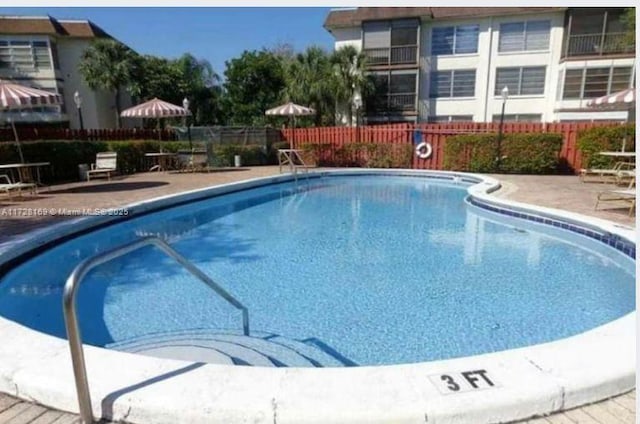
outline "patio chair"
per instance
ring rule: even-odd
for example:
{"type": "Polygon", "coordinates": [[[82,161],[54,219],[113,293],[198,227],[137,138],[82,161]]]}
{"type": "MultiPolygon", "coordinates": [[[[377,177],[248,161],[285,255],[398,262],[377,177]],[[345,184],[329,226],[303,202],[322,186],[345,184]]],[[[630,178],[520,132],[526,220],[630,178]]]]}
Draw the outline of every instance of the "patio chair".
{"type": "Polygon", "coordinates": [[[87,181],[91,181],[90,180],[92,176],[101,175],[105,175],[110,182],[111,175],[117,172],[117,152],[102,152],[96,154],[96,162],[93,164],[91,164],[91,169],[87,171],[87,181]]]}
{"type": "Polygon", "coordinates": [[[635,210],[636,200],[635,179],[632,179],[627,189],[623,189],[611,190],[600,192],[597,196],[597,201],[594,210],[598,210],[598,205],[604,202],[624,202],[629,204],[629,216],[631,216],[633,211],[635,210]]]}
{"type": "Polygon", "coordinates": [[[604,169],[593,168],[581,169],[580,172],[580,178],[582,182],[587,182],[587,177],[594,177],[593,182],[600,182],[604,183],[611,182],[616,182],[618,183],[632,175],[635,179],[635,164],[628,162],[617,162],[612,168],[604,169]]]}
{"type": "Polygon", "coordinates": [[[12,199],[11,195],[13,191],[17,191],[19,197],[21,197],[23,189],[30,189],[32,194],[37,194],[37,187],[35,183],[30,183],[21,182],[13,183],[7,174],[2,174],[0,177],[0,192],[4,192],[9,197],[7,198],[12,199]]]}

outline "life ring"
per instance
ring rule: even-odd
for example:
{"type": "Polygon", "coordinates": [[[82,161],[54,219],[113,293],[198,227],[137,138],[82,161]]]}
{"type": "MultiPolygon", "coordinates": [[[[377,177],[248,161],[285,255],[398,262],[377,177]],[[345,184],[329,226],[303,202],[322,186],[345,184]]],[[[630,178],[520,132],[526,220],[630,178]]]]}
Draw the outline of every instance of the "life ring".
{"type": "Polygon", "coordinates": [[[428,159],[432,154],[432,146],[427,142],[421,142],[416,146],[415,153],[418,158],[424,159],[428,159]]]}

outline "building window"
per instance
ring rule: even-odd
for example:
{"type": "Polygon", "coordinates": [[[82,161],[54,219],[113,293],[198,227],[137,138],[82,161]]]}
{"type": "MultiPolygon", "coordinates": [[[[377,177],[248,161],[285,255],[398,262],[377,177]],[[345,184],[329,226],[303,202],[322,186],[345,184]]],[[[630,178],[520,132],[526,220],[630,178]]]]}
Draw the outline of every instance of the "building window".
{"type": "Polygon", "coordinates": [[[478,43],[479,25],[462,25],[454,27],[437,27],[432,29],[432,34],[431,55],[443,55],[464,54],[477,53],[478,43]]]}
{"type": "Polygon", "coordinates": [[[563,99],[583,99],[596,98],[617,92],[623,90],[632,86],[632,67],[601,67],[597,68],[575,69],[566,69],[565,76],[563,94],[563,99]]]}
{"type": "Polygon", "coordinates": [[[539,67],[514,67],[498,68],[496,74],[495,96],[499,96],[503,88],[507,86],[509,90],[509,95],[537,95],[544,94],[545,88],[545,83],[546,69],[543,65],[539,67]]]}
{"type": "Polygon", "coordinates": [[[428,117],[428,122],[433,123],[437,123],[460,122],[473,122],[473,115],[438,115],[436,116],[432,116],[428,117]]]}
{"type": "MultiPolygon", "coordinates": [[[[504,122],[542,122],[542,114],[504,114],[504,122]]],[[[493,122],[500,122],[501,114],[493,114],[493,122]]]]}
{"type": "Polygon", "coordinates": [[[11,68],[28,71],[32,70],[36,70],[52,69],[48,43],[45,41],[6,40],[0,40],[0,68],[11,68]]]}
{"type": "Polygon", "coordinates": [[[548,50],[549,46],[550,30],[550,20],[541,20],[539,21],[533,21],[504,23],[500,25],[499,38],[499,52],[508,52],[529,51],[548,50]]]}
{"type": "Polygon", "coordinates": [[[413,70],[405,70],[403,71],[379,72],[374,73],[373,77],[375,88],[375,95],[367,100],[368,113],[373,114],[385,112],[415,112],[416,108],[416,104],[417,72],[413,70]]]}
{"type": "Polygon", "coordinates": [[[446,71],[435,71],[431,73],[430,90],[430,98],[436,98],[465,97],[475,97],[476,70],[448,70],[446,71]]]}
{"type": "Polygon", "coordinates": [[[632,54],[635,50],[634,42],[627,37],[626,27],[623,21],[624,8],[574,8],[568,10],[568,18],[564,42],[563,56],[567,57],[586,56],[600,56],[610,54],[632,54]]]}
{"type": "Polygon", "coordinates": [[[407,64],[417,64],[418,58],[418,41],[419,21],[415,19],[399,19],[401,20],[383,21],[371,21],[363,23],[363,40],[364,52],[367,57],[369,65],[375,66],[407,64]]]}

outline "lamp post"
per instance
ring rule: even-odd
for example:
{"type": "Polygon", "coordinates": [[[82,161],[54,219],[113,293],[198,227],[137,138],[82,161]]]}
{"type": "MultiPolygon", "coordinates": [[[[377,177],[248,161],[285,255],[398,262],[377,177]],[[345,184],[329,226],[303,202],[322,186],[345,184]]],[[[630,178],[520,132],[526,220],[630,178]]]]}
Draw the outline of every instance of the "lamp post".
{"type": "Polygon", "coordinates": [[[353,103],[354,106],[356,111],[356,122],[357,138],[357,142],[361,142],[360,131],[360,117],[361,109],[363,105],[362,96],[358,93],[357,92],[354,96],[353,103]]]}
{"type": "Polygon", "coordinates": [[[508,98],[509,92],[508,88],[506,85],[501,91],[502,102],[502,106],[500,118],[499,129],[497,141],[497,145],[496,168],[496,172],[500,172],[501,156],[502,156],[501,149],[501,145],[503,132],[503,128],[505,109],[506,102],[508,98]]]}
{"type": "Polygon", "coordinates": [[[75,91],[73,98],[75,104],[77,109],[80,127],[80,130],[83,131],[84,129],[82,110],[81,108],[82,102],[82,97],[81,97],[79,92],[75,91]]]}
{"type": "Polygon", "coordinates": [[[188,113],[185,117],[185,125],[187,128],[187,132],[190,149],[193,153],[192,139],[191,138],[190,126],[188,121],[189,117],[189,107],[190,103],[188,99],[185,97],[182,102],[183,106],[183,107],[187,112],[188,113]]]}

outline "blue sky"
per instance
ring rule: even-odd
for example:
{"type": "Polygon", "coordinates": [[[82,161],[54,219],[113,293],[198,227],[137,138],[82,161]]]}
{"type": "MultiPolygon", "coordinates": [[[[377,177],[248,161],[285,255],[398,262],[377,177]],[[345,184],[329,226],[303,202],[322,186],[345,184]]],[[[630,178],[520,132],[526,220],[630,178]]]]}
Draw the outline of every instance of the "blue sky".
{"type": "Polygon", "coordinates": [[[0,15],[50,15],[59,19],[89,19],[113,36],[142,54],[151,54],[173,58],[188,52],[199,58],[208,59],[218,74],[223,77],[225,61],[240,55],[243,51],[275,46],[280,43],[291,43],[297,51],[315,44],[331,50],[333,37],[321,26],[330,8],[68,8],[0,8],[0,15]]]}

